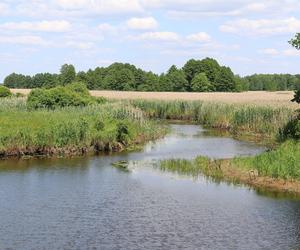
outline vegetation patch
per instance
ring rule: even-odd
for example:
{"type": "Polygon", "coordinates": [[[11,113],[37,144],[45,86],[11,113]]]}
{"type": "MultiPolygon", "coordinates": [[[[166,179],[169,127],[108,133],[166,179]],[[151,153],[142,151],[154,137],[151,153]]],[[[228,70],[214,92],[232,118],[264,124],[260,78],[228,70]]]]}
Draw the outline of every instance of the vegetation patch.
{"type": "Polygon", "coordinates": [[[0,106],[0,153],[1,157],[12,156],[37,155],[57,155],[61,154],[68,155],[102,151],[121,151],[133,145],[142,143],[146,141],[160,137],[166,132],[165,128],[152,121],[150,121],[144,118],[141,111],[129,105],[115,103],[95,104],[83,107],[82,106],[51,109],[39,108],[41,109],[27,109],[26,100],[22,98],[9,98],[9,100],[3,99],[0,106]]]}
{"type": "Polygon", "coordinates": [[[224,129],[228,130],[235,134],[249,134],[256,135],[263,138],[271,138],[275,141],[279,135],[279,131],[295,116],[295,111],[288,108],[264,106],[242,105],[235,105],[218,103],[195,101],[159,101],[133,100],[131,103],[145,112],[146,115],[151,118],[193,121],[211,128],[224,129]]]}
{"type": "Polygon", "coordinates": [[[0,84],[0,98],[3,98],[12,96],[12,94],[9,88],[8,88],[4,86],[1,86],[0,84]]]}

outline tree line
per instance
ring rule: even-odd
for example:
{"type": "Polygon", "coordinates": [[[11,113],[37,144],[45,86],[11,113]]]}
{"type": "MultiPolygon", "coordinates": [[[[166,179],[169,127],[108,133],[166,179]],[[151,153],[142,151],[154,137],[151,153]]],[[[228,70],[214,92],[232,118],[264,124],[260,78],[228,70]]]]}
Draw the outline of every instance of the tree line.
{"type": "Polygon", "coordinates": [[[272,91],[279,90],[291,90],[300,88],[300,75],[255,75],[243,77],[234,74],[230,67],[220,65],[217,60],[210,58],[206,58],[202,60],[190,59],[182,68],[178,68],[174,65],[165,73],[159,75],[150,71],[148,72],[127,63],[115,63],[107,67],[98,67],[93,70],[91,68],[86,72],[82,71],[76,72],[75,67],[70,64],[66,64],[61,67],[59,74],[43,73],[39,73],[33,76],[29,76],[15,73],[8,75],[4,80],[4,86],[11,88],[52,88],[58,86],[65,86],[75,81],[84,83],[91,90],[110,90],[133,91],[163,91],[186,92],[226,92],[256,90],[268,90],[272,91]]]}

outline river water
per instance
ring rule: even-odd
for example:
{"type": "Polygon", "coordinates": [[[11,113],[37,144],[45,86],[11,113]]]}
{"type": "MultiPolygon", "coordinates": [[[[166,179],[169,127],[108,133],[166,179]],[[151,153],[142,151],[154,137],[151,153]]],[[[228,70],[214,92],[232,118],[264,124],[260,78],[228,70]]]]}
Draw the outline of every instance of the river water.
{"type": "Polygon", "coordinates": [[[67,159],[41,159],[0,161],[0,249],[300,249],[300,201],[282,196],[278,197],[266,195],[246,187],[223,183],[216,183],[202,176],[196,179],[164,172],[152,167],[151,162],[158,159],[181,158],[191,159],[198,155],[204,155],[214,158],[227,158],[239,155],[251,155],[260,153],[265,149],[249,142],[242,142],[230,138],[211,136],[198,126],[190,125],[172,125],[173,132],[161,140],[147,144],[143,150],[138,152],[67,159]],[[129,172],[111,166],[112,163],[121,160],[131,161],[129,172]]]}

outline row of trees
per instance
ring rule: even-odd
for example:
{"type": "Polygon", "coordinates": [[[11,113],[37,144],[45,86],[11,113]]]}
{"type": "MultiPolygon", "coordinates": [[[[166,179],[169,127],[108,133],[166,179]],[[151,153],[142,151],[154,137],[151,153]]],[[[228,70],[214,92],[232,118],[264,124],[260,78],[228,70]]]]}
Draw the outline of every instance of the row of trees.
{"type": "Polygon", "coordinates": [[[62,66],[59,74],[41,73],[37,74],[32,77],[14,73],[6,77],[4,81],[4,85],[10,88],[40,88],[42,87],[49,88],[57,86],[64,86],[74,81],[79,81],[85,83],[89,89],[127,90],[148,91],[213,91],[236,91],[240,90],[240,83],[239,78],[235,76],[229,67],[221,66],[216,60],[209,58],[201,60],[190,60],[180,69],[173,65],[167,72],[160,75],[155,74],[152,72],[147,72],[135,67],[134,65],[119,63],[115,63],[107,67],[97,67],[96,69],[85,72],[81,71],[76,73],[74,66],[66,64],[62,66]]]}
{"type": "Polygon", "coordinates": [[[300,88],[300,75],[253,75],[242,78],[235,75],[229,67],[222,66],[214,59],[210,58],[206,58],[202,60],[197,60],[191,59],[180,69],[173,65],[166,73],[159,75],[137,68],[133,65],[120,63],[115,63],[107,67],[98,67],[93,70],[91,69],[86,72],[81,71],[76,73],[74,66],[66,64],[62,66],[59,74],[41,73],[31,76],[13,73],[6,77],[4,81],[4,85],[10,88],[50,88],[58,86],[64,86],[74,81],[79,81],[85,83],[89,89],[94,89],[121,90],[128,91],[132,90],[137,91],[154,91],[197,92],[209,92],[218,91],[223,92],[255,90],[268,90],[272,91],[279,90],[290,90],[300,88]]]}

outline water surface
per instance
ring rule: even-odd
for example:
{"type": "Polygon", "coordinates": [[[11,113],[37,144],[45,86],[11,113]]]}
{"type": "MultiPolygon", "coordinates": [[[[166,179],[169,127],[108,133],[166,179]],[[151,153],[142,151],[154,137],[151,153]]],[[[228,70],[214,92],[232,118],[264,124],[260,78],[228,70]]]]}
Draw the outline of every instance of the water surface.
{"type": "Polygon", "coordinates": [[[191,125],[173,125],[174,132],[163,139],[147,144],[142,152],[116,154],[108,156],[82,157],[70,159],[41,159],[0,161],[0,249],[297,249],[300,245],[300,202],[289,198],[277,199],[262,195],[255,191],[246,187],[214,183],[203,177],[194,180],[189,178],[159,171],[149,163],[154,160],[173,158],[192,158],[200,154],[215,158],[227,158],[239,155],[250,155],[259,153],[265,149],[254,144],[222,137],[205,136],[201,128],[191,125]],[[132,160],[129,173],[113,167],[110,164],[119,160],[132,160]]]}

